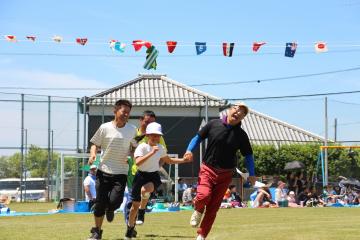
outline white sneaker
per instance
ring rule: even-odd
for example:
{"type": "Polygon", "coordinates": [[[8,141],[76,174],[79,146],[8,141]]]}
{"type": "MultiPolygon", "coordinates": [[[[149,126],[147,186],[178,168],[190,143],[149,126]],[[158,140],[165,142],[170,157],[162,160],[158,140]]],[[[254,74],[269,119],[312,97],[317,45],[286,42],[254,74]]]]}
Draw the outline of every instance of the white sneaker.
{"type": "MultiPolygon", "coordinates": [[[[196,227],[198,226],[200,222],[202,217],[202,213],[198,212],[199,211],[194,211],[192,215],[190,220],[190,224],[192,227],[196,227]]],[[[200,234],[199,236],[201,236],[200,234]]]]}
{"type": "Polygon", "coordinates": [[[205,240],[205,237],[201,236],[203,235],[198,235],[196,239],[197,240],[205,240]]]}

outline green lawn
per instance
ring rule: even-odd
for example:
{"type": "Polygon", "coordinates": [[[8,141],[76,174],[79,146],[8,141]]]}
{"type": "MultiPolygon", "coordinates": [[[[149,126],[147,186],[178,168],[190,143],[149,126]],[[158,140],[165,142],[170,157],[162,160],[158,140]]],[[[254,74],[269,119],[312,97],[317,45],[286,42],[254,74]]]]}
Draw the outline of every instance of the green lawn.
{"type": "MultiPolygon", "coordinates": [[[[297,240],[304,239],[333,240],[360,239],[360,208],[306,208],[300,209],[280,208],[278,209],[228,209],[220,210],[212,230],[207,239],[234,239],[263,240],[272,239],[281,240],[286,239],[297,240]]],[[[86,239],[90,228],[93,224],[92,214],[55,214],[47,216],[21,217],[0,217],[0,239],[38,240],[53,239],[86,239]]],[[[158,239],[162,240],[169,239],[173,240],[180,239],[195,239],[196,230],[190,227],[188,223],[192,211],[182,211],[173,213],[154,213],[146,215],[146,223],[142,226],[138,226],[138,239],[158,239]]],[[[116,214],[114,222],[110,223],[105,222],[103,227],[104,231],[103,240],[118,240],[123,239],[125,228],[122,214],[116,214]]],[[[43,203],[28,203],[24,204],[11,204],[10,209],[18,211],[46,211],[57,206],[55,204],[43,203]]]]}

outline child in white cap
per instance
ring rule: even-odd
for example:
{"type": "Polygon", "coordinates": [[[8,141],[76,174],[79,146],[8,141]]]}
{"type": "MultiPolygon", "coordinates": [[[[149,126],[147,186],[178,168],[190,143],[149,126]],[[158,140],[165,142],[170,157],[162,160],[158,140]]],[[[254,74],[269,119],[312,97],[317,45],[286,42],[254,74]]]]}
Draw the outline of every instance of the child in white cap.
{"type": "Polygon", "coordinates": [[[132,239],[133,233],[135,227],[135,219],[138,213],[136,224],[142,225],[144,221],[144,212],[151,193],[157,189],[161,184],[160,176],[158,172],[160,167],[159,164],[160,160],[170,164],[179,164],[191,161],[183,158],[170,158],[167,154],[163,146],[159,144],[160,138],[163,135],[161,125],[155,122],[151,122],[146,129],[146,135],[148,139],[147,143],[141,143],[135,150],[134,156],[138,170],[134,178],[132,192],[133,203],[131,208],[129,218],[125,239],[132,239]]]}

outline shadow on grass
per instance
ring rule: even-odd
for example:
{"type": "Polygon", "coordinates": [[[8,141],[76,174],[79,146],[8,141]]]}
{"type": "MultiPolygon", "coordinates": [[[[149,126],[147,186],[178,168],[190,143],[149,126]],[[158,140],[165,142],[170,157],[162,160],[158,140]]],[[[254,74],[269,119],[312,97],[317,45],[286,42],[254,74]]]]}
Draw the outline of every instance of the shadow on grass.
{"type": "MultiPolygon", "coordinates": [[[[163,235],[149,234],[145,234],[147,235],[143,235],[145,236],[140,238],[138,236],[138,239],[193,239],[194,237],[189,236],[173,235],[163,235]]],[[[125,238],[118,238],[115,240],[122,240],[125,238]]]]}

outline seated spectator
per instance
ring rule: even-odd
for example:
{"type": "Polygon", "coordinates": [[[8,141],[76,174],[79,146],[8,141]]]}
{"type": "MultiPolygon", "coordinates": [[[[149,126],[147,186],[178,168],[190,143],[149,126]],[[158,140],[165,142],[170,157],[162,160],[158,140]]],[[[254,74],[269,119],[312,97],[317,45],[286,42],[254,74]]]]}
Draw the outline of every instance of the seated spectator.
{"type": "Polygon", "coordinates": [[[241,198],[239,194],[238,194],[236,190],[236,186],[234,185],[230,185],[227,192],[229,192],[229,196],[227,200],[231,205],[233,207],[237,207],[235,208],[242,207],[241,198]]]}
{"type": "Polygon", "coordinates": [[[331,204],[336,203],[337,195],[335,191],[331,185],[326,185],[328,186],[325,186],[323,190],[322,199],[325,203],[329,203],[331,204]]]}
{"type": "Polygon", "coordinates": [[[300,206],[296,203],[296,199],[294,191],[290,191],[288,196],[287,197],[288,203],[288,207],[298,207],[300,206]]]}
{"type": "Polygon", "coordinates": [[[272,207],[276,206],[276,203],[271,200],[272,199],[270,191],[268,186],[262,183],[261,183],[256,192],[256,194],[251,194],[251,198],[255,198],[254,199],[252,203],[252,207],[255,208],[261,207],[265,208],[272,207]]]}
{"type": "Polygon", "coordinates": [[[306,205],[308,207],[319,207],[324,205],[324,201],[319,197],[316,191],[316,188],[314,187],[313,186],[310,190],[309,194],[308,195],[309,199],[307,200],[306,205]]]}
{"type": "Polygon", "coordinates": [[[306,206],[307,202],[310,198],[310,189],[308,188],[306,188],[303,192],[299,194],[297,200],[297,204],[301,206],[302,207],[306,206]]]}
{"type": "Polygon", "coordinates": [[[184,206],[192,206],[193,204],[193,200],[195,196],[196,192],[197,185],[196,187],[196,185],[192,185],[192,186],[187,188],[184,192],[182,197],[182,201],[184,206]]]}
{"type": "Polygon", "coordinates": [[[278,186],[275,191],[275,201],[278,205],[280,201],[282,201],[286,200],[286,193],[284,187],[285,189],[286,184],[284,182],[280,181],[279,181],[277,185],[278,185],[278,186]]]}

